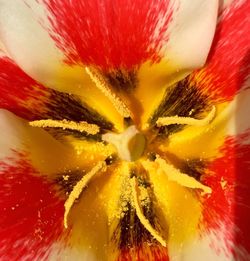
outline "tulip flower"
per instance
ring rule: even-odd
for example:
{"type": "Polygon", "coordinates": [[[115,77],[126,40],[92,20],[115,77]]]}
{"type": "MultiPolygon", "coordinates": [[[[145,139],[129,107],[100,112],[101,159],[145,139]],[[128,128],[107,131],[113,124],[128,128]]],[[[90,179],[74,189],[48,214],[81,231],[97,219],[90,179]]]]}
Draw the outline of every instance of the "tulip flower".
{"type": "Polygon", "coordinates": [[[250,260],[249,224],[250,212],[250,166],[249,75],[250,23],[249,18],[250,2],[246,0],[219,1],[215,0],[127,0],[0,0],[0,210],[0,260],[69,260],[128,261],[132,260],[165,261],[232,260],[245,261],[250,260]]]}

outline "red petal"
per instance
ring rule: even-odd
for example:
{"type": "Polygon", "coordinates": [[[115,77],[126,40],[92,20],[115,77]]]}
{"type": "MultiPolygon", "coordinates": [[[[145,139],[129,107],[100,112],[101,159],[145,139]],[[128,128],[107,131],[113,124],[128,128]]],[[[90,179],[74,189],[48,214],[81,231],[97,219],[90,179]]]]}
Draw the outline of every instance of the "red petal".
{"type": "Polygon", "coordinates": [[[226,228],[226,232],[224,236],[224,239],[228,246],[228,251],[235,253],[234,244],[239,248],[243,246],[250,254],[250,242],[249,240],[250,226],[249,222],[250,218],[250,196],[249,192],[250,186],[250,181],[249,177],[250,169],[250,144],[244,143],[244,141],[250,137],[250,132],[237,137],[229,137],[220,151],[223,155],[212,163],[209,167],[209,173],[210,175],[205,178],[205,183],[212,188],[213,192],[211,196],[206,199],[204,203],[204,220],[207,229],[220,229],[223,223],[226,228]]]}
{"type": "Polygon", "coordinates": [[[172,16],[169,0],[126,0],[112,0],[98,1],[94,0],[90,1],[43,0],[46,4],[51,15],[50,19],[54,32],[60,36],[53,35],[59,48],[67,54],[68,62],[71,63],[81,62],[85,64],[91,64],[99,66],[103,69],[110,69],[119,67],[127,69],[140,64],[149,59],[154,61],[159,58],[157,52],[163,43],[167,41],[167,37],[164,36],[172,16]],[[155,30],[159,30],[157,36],[154,35],[155,30]],[[159,25],[160,18],[162,23],[159,25]]]}
{"type": "Polygon", "coordinates": [[[13,61],[6,57],[0,57],[0,91],[1,95],[0,100],[0,108],[4,108],[20,116],[29,120],[33,119],[44,112],[44,99],[46,99],[46,89],[31,78],[22,71],[13,61]]]}
{"type": "Polygon", "coordinates": [[[197,86],[207,93],[214,101],[228,100],[232,99],[239,89],[242,88],[243,84],[250,72],[249,62],[250,63],[249,51],[250,49],[250,21],[249,17],[250,9],[250,2],[246,0],[241,1],[234,1],[234,3],[223,12],[218,25],[214,39],[213,45],[208,58],[207,66],[203,69],[196,72],[190,77],[192,81],[196,82],[197,86]]]}
{"type": "Polygon", "coordinates": [[[0,179],[1,186],[0,195],[0,207],[1,211],[0,222],[0,252],[1,260],[27,260],[40,260],[47,255],[53,242],[61,236],[63,229],[62,219],[64,210],[62,201],[56,196],[51,184],[45,181],[44,178],[36,176],[37,172],[30,164],[24,155],[16,152],[15,159],[8,159],[4,162],[0,162],[0,170],[1,168],[0,179]]]}

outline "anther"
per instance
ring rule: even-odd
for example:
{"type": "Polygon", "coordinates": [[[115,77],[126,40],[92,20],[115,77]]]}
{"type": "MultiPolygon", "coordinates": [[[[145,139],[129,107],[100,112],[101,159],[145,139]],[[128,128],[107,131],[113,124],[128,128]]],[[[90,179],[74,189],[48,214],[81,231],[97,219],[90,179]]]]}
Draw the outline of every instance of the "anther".
{"type": "Polygon", "coordinates": [[[102,161],[101,161],[85,175],[82,178],[74,187],[64,205],[65,209],[64,216],[64,224],[65,228],[68,228],[68,216],[71,209],[76,199],[78,199],[83,190],[88,184],[93,177],[100,171],[105,169],[106,165],[106,163],[102,161]]]}
{"type": "Polygon", "coordinates": [[[207,116],[203,119],[196,119],[189,117],[181,117],[177,116],[165,117],[159,117],[156,123],[158,127],[171,125],[174,124],[184,124],[194,126],[205,126],[209,124],[214,118],[216,113],[216,109],[214,105],[212,108],[212,109],[207,116]]]}
{"type": "Polygon", "coordinates": [[[55,120],[47,119],[45,120],[37,120],[29,122],[30,125],[34,127],[40,127],[44,128],[48,127],[53,128],[60,128],[64,129],[73,130],[81,132],[85,132],[88,134],[94,135],[98,133],[99,131],[99,126],[98,126],[94,124],[90,124],[84,121],[78,122],[71,121],[65,120],[55,120]]]}
{"type": "Polygon", "coordinates": [[[138,194],[138,192],[137,192],[139,188],[138,187],[137,182],[135,177],[134,177],[130,179],[130,183],[132,188],[132,192],[133,200],[136,212],[136,214],[139,219],[141,223],[145,228],[152,236],[155,239],[163,246],[166,247],[166,242],[157,231],[153,228],[148,219],[144,216],[143,212],[139,203],[138,194]]]}

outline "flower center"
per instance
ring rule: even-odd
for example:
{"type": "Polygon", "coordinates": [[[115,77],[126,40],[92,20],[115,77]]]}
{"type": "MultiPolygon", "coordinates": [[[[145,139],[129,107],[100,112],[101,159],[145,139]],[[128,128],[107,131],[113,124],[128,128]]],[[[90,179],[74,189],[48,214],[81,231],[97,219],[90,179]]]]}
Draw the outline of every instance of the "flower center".
{"type": "MultiPolygon", "coordinates": [[[[138,160],[136,164],[141,165],[146,172],[150,169],[154,172],[159,171],[163,172],[167,176],[170,181],[174,181],[180,185],[190,189],[197,189],[202,190],[204,194],[210,194],[212,190],[194,178],[187,175],[173,165],[167,159],[163,159],[158,154],[153,161],[147,160],[142,157],[146,148],[146,144],[153,141],[148,134],[148,129],[144,130],[146,131],[147,139],[144,133],[140,132],[135,125],[131,125],[121,133],[110,132],[102,134],[102,141],[113,145],[116,149],[117,154],[121,160],[125,162],[129,166],[138,160]]],[[[142,225],[151,235],[154,239],[158,241],[162,246],[166,246],[166,241],[154,227],[144,214],[141,204],[143,203],[140,196],[142,188],[137,184],[140,179],[140,174],[130,177],[130,199],[129,199],[135,210],[136,214],[142,225]]],[[[82,177],[80,181],[76,184],[65,202],[64,223],[66,229],[68,226],[68,218],[70,211],[74,204],[88,184],[96,174],[101,172],[105,173],[110,163],[107,158],[106,160],[97,162],[97,164],[86,174],[82,177]]],[[[94,135],[100,132],[99,126],[82,121],[83,122],[77,122],[65,120],[61,120],[61,121],[48,119],[30,122],[31,126],[44,128],[49,127],[66,129],[76,131],[90,135],[94,135]]],[[[175,116],[158,118],[156,122],[156,127],[166,126],[174,124],[180,124],[198,126],[204,126],[209,124],[214,119],[216,111],[215,107],[213,105],[212,109],[204,119],[196,119],[189,117],[183,117],[175,116]]]]}
{"type": "Polygon", "coordinates": [[[115,133],[109,133],[102,135],[102,140],[112,144],[115,146],[118,154],[121,159],[127,161],[135,161],[141,157],[144,151],[146,143],[146,139],[144,135],[140,132],[137,129],[133,124],[132,126],[128,127],[125,131],[119,134],[115,133]]]}

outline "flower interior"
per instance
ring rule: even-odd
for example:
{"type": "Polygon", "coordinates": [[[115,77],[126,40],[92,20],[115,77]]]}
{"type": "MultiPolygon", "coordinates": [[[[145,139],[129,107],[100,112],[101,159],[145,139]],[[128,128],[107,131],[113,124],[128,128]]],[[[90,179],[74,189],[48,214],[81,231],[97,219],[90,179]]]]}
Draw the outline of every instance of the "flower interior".
{"type": "MultiPolygon", "coordinates": [[[[190,150],[189,144],[195,147],[191,151],[195,151],[202,143],[192,145],[192,139],[207,131],[216,120],[216,107],[207,103],[205,97],[201,95],[194,89],[192,95],[179,84],[175,84],[167,89],[159,103],[147,121],[143,121],[143,117],[134,105],[140,103],[138,99],[134,97],[134,90],[129,90],[125,97],[119,93],[103,74],[85,68],[96,87],[109,99],[112,108],[107,108],[107,113],[115,109],[123,120],[122,128],[118,128],[119,124],[113,120],[114,126],[110,129],[105,129],[105,121],[101,125],[86,122],[70,121],[66,119],[60,120],[46,119],[31,121],[30,125],[34,127],[41,127],[50,131],[51,129],[68,131],[76,135],[72,142],[79,155],[89,150],[93,153],[88,160],[99,158],[89,168],[72,187],[65,202],[64,221],[65,230],[70,227],[76,218],[81,218],[77,211],[71,214],[76,205],[81,201],[93,180],[102,175],[109,179],[109,187],[112,191],[101,192],[105,195],[112,192],[106,206],[109,219],[111,241],[119,240],[119,244],[128,249],[137,242],[136,245],[151,244],[166,247],[169,240],[179,244],[184,240],[190,240],[195,233],[201,214],[200,200],[204,197],[209,197],[213,190],[203,182],[203,174],[204,164],[203,160],[199,155],[188,157],[178,156],[178,146],[187,147],[186,151],[190,150]],[[189,215],[189,223],[181,227],[174,219],[184,215],[189,215]],[[171,148],[171,141],[177,137],[177,148],[171,148]],[[131,95],[133,100],[132,107],[128,102],[131,95]],[[100,146],[105,152],[100,156],[100,146]],[[135,235],[131,232],[135,229],[139,230],[135,235]],[[183,96],[180,103],[179,95],[183,96]],[[183,205],[183,196],[186,200],[183,205]],[[165,201],[163,206],[161,200],[165,201]],[[112,183],[115,190],[112,190],[112,183]]],[[[127,75],[112,72],[112,78],[124,85],[130,80],[126,79],[127,75]]],[[[68,174],[63,176],[63,182],[67,183],[72,177],[68,174]]]]}
{"type": "Polygon", "coordinates": [[[249,115],[249,20],[250,0],[221,1],[215,0],[176,1],[172,0],[61,0],[42,0],[0,1],[0,171],[0,207],[3,211],[0,218],[0,259],[7,260],[75,260],[130,261],[229,260],[249,261],[249,175],[249,115]]]}

